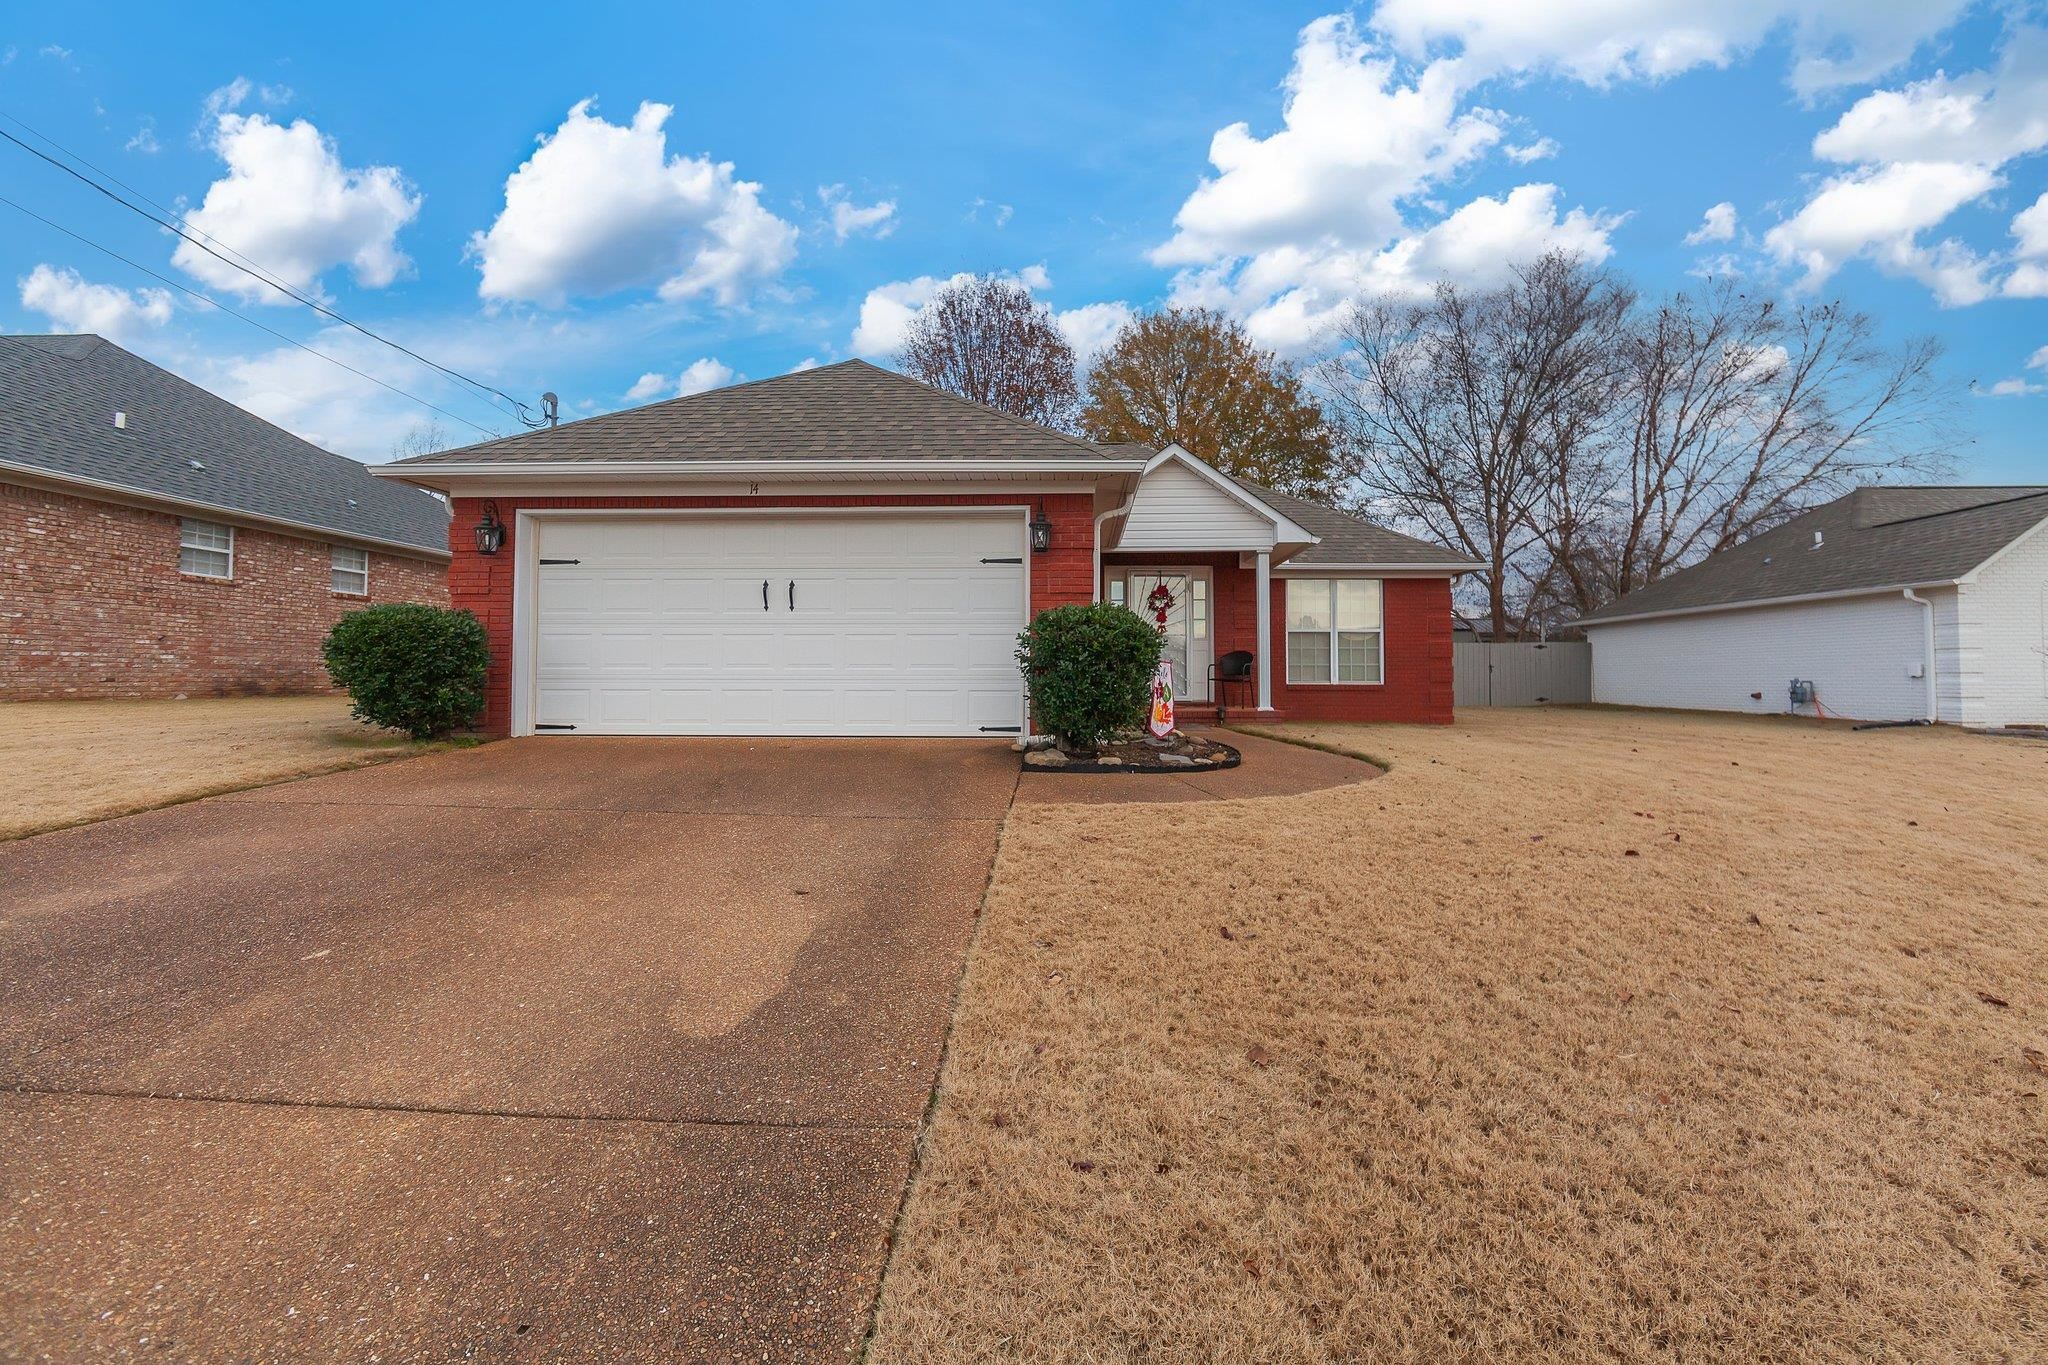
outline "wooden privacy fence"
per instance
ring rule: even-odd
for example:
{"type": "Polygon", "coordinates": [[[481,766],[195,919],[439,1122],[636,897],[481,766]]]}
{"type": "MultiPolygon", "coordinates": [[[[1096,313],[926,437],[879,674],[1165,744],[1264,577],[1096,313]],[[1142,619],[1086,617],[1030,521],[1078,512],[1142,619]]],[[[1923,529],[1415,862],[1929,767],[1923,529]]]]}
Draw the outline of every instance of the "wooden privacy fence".
{"type": "Polygon", "coordinates": [[[1453,644],[1454,668],[1454,700],[1456,707],[1508,707],[1591,702],[1591,643],[1581,642],[1457,642],[1453,644]]]}

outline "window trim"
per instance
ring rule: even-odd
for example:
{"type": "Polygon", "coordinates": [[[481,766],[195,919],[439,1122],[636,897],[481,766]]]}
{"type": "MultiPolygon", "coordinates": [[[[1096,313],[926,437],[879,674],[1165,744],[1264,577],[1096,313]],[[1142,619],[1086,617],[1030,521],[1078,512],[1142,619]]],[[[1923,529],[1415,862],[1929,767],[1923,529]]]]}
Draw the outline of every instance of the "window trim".
{"type": "Polygon", "coordinates": [[[367,548],[339,543],[330,543],[330,591],[333,595],[367,598],[370,594],[371,555],[367,548]],[[334,586],[334,576],[337,572],[360,573],[362,585],[359,591],[334,586]],[[344,552],[361,555],[362,562],[360,570],[352,569],[342,570],[336,562],[336,556],[344,552]]]}
{"type": "Polygon", "coordinates": [[[1275,580],[1281,584],[1281,654],[1285,684],[1290,687],[1384,687],[1387,683],[1385,578],[1367,575],[1325,574],[1319,575],[1303,574],[1275,580]],[[1380,623],[1371,633],[1376,636],[1378,680],[1342,680],[1338,678],[1341,634],[1365,634],[1364,630],[1341,631],[1337,623],[1336,583],[1345,582],[1375,582],[1379,585],[1380,623]],[[1289,645],[1294,634],[1312,635],[1318,632],[1294,630],[1287,618],[1286,600],[1293,583],[1321,583],[1329,584],[1329,627],[1324,633],[1329,645],[1330,677],[1325,679],[1299,679],[1294,676],[1289,645]]]}
{"type": "Polygon", "coordinates": [[[194,517],[180,517],[179,522],[179,535],[177,568],[180,576],[218,582],[233,581],[235,576],[237,531],[233,524],[194,517]],[[220,546],[188,544],[186,540],[187,528],[193,525],[218,528],[227,532],[227,544],[224,552],[227,558],[226,572],[221,574],[205,573],[187,569],[184,564],[183,553],[188,549],[204,553],[223,553],[220,546]]]}

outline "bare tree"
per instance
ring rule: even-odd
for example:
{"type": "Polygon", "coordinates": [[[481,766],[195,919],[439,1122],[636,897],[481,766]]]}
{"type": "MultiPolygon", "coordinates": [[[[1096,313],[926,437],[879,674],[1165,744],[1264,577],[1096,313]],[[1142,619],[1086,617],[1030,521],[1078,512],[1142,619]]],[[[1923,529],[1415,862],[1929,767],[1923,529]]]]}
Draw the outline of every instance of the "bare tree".
{"type": "Polygon", "coordinates": [[[414,427],[392,443],[390,455],[393,461],[438,452],[450,447],[452,442],[438,418],[432,418],[414,427]]]}
{"type": "Polygon", "coordinates": [[[906,373],[935,386],[1008,413],[1061,430],[1073,430],[1079,401],[1073,351],[1046,308],[1021,284],[984,274],[941,289],[911,323],[896,364],[906,373]]]}
{"type": "Polygon", "coordinates": [[[1092,439],[1107,442],[1139,441],[1155,447],[1175,444],[1228,474],[1317,501],[1334,500],[1343,484],[1327,420],[1292,366],[1254,343],[1240,324],[1212,310],[1169,308],[1132,318],[1090,368],[1081,427],[1092,439]]]}
{"type": "Polygon", "coordinates": [[[1573,609],[1582,614],[1867,481],[1907,474],[1939,474],[1947,465],[1940,441],[1947,406],[1933,380],[1939,345],[1924,338],[1890,350],[1878,343],[1874,321],[1835,302],[1791,309],[1721,282],[1696,295],[1676,294],[1634,324],[1621,351],[1626,379],[1601,458],[1555,468],[1541,518],[1552,563],[1573,609]]]}
{"type": "Polygon", "coordinates": [[[1340,328],[1337,348],[1317,372],[1358,473],[1358,485],[1367,500],[1482,562],[1487,615],[1496,639],[1522,633],[1549,566],[1536,515],[1563,467],[1582,465],[1612,412],[1623,329],[1634,300],[1627,286],[1574,256],[1553,252],[1520,269],[1500,288],[1474,291],[1445,283],[1422,303],[1367,301],[1354,307],[1340,328]]]}

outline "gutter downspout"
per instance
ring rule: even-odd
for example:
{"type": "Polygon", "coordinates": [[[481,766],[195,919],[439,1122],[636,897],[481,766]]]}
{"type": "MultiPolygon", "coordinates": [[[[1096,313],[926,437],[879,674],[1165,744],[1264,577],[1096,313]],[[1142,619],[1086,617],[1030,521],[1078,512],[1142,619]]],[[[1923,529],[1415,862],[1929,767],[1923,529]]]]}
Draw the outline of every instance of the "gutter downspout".
{"type": "Polygon", "coordinates": [[[1926,664],[1926,698],[1927,724],[1938,724],[1938,687],[1936,665],[1936,631],[1934,602],[1922,597],[1913,588],[1905,588],[1903,592],[1904,599],[1924,607],[1924,652],[1926,664]]]}
{"type": "Polygon", "coordinates": [[[1131,497],[1120,507],[1116,507],[1097,515],[1093,520],[1091,602],[1100,602],[1102,598],[1102,530],[1108,520],[1128,515],[1134,505],[1137,491],[1134,487],[1131,497]]]}

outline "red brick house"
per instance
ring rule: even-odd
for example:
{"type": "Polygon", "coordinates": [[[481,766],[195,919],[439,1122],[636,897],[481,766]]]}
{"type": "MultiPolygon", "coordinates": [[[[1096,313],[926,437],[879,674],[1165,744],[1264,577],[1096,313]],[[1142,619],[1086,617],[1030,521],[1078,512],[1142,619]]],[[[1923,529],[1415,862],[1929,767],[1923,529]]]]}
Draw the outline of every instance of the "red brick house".
{"type": "Polygon", "coordinates": [[[417,489],[372,478],[363,464],[318,448],[94,335],[0,337],[0,608],[0,700],[141,698],[319,691],[329,687],[319,650],[328,628],[347,612],[380,601],[446,602],[448,514],[444,502],[417,489]]]}
{"type": "Polygon", "coordinates": [[[1451,578],[1476,566],[1441,548],[1291,497],[1232,481],[1182,451],[1096,445],[984,408],[863,362],[850,361],[378,467],[375,473],[445,492],[453,501],[451,601],[485,620],[493,654],[485,728],[496,733],[891,735],[1019,735],[1029,723],[1012,651],[1030,615],[1051,606],[1107,599],[1140,608],[1162,583],[1170,596],[1168,642],[1187,718],[1210,717],[1221,700],[1237,715],[1446,723],[1452,718],[1451,578]],[[1228,697],[1213,696],[1210,666],[1236,650],[1255,657],[1251,678],[1228,697]]]}

